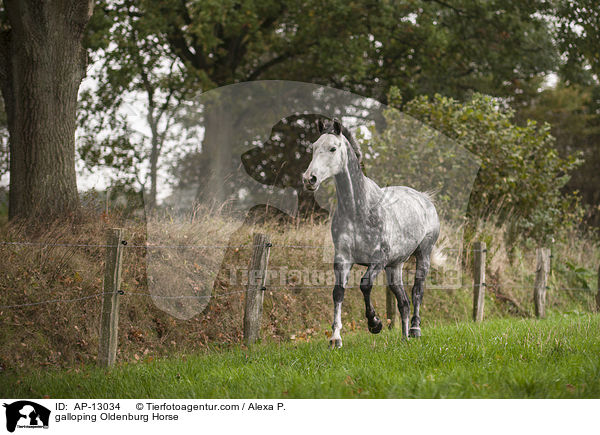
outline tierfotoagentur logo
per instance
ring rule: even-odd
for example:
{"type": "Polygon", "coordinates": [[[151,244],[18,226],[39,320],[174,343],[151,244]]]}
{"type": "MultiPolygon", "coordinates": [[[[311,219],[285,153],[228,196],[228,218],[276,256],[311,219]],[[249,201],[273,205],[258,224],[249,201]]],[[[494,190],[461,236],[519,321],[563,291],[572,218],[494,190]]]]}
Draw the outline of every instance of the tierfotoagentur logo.
{"type": "Polygon", "coordinates": [[[48,428],[50,415],[50,410],[41,405],[31,401],[22,400],[14,402],[11,404],[4,404],[6,416],[6,427],[9,432],[14,432],[16,428],[22,429],[48,428]]]}

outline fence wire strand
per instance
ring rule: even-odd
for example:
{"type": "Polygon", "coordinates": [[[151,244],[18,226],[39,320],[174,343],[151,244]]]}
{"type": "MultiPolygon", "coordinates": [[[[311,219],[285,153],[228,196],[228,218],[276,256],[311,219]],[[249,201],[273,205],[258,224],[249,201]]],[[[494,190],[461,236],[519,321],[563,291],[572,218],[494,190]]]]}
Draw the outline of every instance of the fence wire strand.
{"type": "Polygon", "coordinates": [[[115,245],[99,244],[84,244],[56,243],[34,242],[11,242],[1,241],[0,245],[11,246],[30,246],[53,247],[87,247],[108,248],[112,248],[116,247],[115,245]]]}
{"type": "MultiPolygon", "coordinates": [[[[96,293],[78,298],[64,299],[53,299],[42,301],[22,304],[6,305],[0,305],[0,310],[20,308],[35,306],[46,304],[63,303],[71,303],[91,299],[96,297],[118,293],[122,296],[143,296],[164,299],[207,299],[216,298],[238,294],[247,293],[246,289],[241,290],[207,295],[161,295],[144,292],[104,292],[96,293]]],[[[296,286],[274,287],[266,286],[259,290],[266,292],[275,292],[305,290],[314,290],[331,289],[334,285],[317,285],[315,286],[296,286]]],[[[585,292],[595,296],[596,292],[593,289],[572,287],[570,288],[553,288],[551,287],[546,290],[553,291],[576,291],[585,292]]],[[[471,287],[470,284],[456,288],[431,288],[427,291],[443,291],[464,290],[468,291],[471,287]]],[[[522,287],[512,286],[510,287],[499,287],[504,289],[526,290],[533,291],[535,287],[522,287]]],[[[346,286],[345,289],[359,289],[360,285],[353,285],[351,286],[346,286]]],[[[386,286],[385,284],[373,286],[386,286]]]]}
{"type": "Polygon", "coordinates": [[[7,309],[27,307],[40,305],[47,304],[59,303],[68,302],[76,302],[91,299],[96,297],[110,294],[114,294],[116,292],[100,292],[102,293],[97,293],[90,295],[78,298],[66,299],[54,299],[43,301],[22,304],[8,305],[0,305],[0,309],[7,309]]]}
{"type": "MultiPolygon", "coordinates": [[[[149,249],[237,249],[246,249],[255,247],[251,244],[233,245],[210,245],[178,244],[172,245],[164,244],[160,245],[142,244],[131,244],[125,241],[122,245],[126,248],[149,249]]],[[[102,248],[114,248],[118,245],[83,243],[50,243],[46,242],[18,241],[0,241],[0,245],[11,246],[30,246],[53,247],[70,247],[83,248],[87,247],[102,248]]],[[[272,244],[270,248],[308,249],[331,249],[334,245],[328,245],[276,244],[272,244]]],[[[449,251],[480,252],[480,250],[456,248],[442,248],[443,251],[449,251]]]]}

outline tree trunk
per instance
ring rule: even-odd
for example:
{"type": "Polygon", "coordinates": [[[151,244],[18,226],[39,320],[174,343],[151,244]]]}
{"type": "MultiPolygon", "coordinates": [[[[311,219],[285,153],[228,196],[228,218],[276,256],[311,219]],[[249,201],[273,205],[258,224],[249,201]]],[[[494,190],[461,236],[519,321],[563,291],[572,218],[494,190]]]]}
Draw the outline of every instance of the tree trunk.
{"type": "Polygon", "coordinates": [[[7,114],[8,127],[10,135],[10,173],[9,218],[39,218],[48,219],[78,213],[79,201],[76,182],[75,163],[75,140],[77,95],[80,83],[85,74],[86,55],[81,43],[85,27],[91,16],[94,1],[88,0],[4,0],[10,28],[0,35],[0,78],[7,114]]]}
{"type": "Polygon", "coordinates": [[[157,173],[158,169],[158,164],[159,150],[158,139],[153,134],[152,141],[152,147],[150,157],[150,189],[147,206],[151,210],[155,209],[157,202],[157,183],[158,177],[157,173]]]}
{"type": "Polygon", "coordinates": [[[204,138],[202,146],[202,153],[207,155],[208,168],[208,182],[204,185],[200,185],[198,191],[198,197],[204,202],[218,209],[222,208],[231,193],[228,187],[228,178],[231,173],[232,149],[232,128],[231,121],[225,111],[222,103],[217,101],[206,104],[204,110],[204,138]]]}
{"type": "Polygon", "coordinates": [[[148,92],[149,104],[147,115],[147,121],[151,130],[151,142],[150,165],[150,188],[148,194],[146,206],[147,206],[148,210],[153,210],[156,206],[157,197],[158,161],[160,150],[160,139],[158,131],[158,125],[159,119],[155,115],[153,96],[153,92],[148,92]]]}

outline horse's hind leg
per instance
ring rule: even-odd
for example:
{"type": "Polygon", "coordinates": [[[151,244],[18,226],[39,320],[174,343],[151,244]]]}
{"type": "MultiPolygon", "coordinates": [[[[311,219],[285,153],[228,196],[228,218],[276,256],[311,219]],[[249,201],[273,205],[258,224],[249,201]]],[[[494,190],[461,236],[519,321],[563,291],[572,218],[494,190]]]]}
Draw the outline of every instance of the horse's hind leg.
{"type": "Polygon", "coordinates": [[[371,333],[376,334],[380,332],[382,328],[382,322],[377,316],[371,302],[370,296],[374,281],[378,274],[383,268],[383,266],[379,264],[373,264],[368,267],[366,272],[361,279],[360,288],[363,294],[365,303],[367,322],[368,320],[368,328],[371,333]]]}
{"type": "Polygon", "coordinates": [[[399,311],[401,316],[402,324],[402,335],[404,338],[408,338],[409,327],[408,326],[410,310],[410,302],[403,286],[402,279],[402,271],[403,263],[400,263],[394,266],[390,266],[386,267],[386,271],[389,289],[396,296],[399,311]]]}
{"type": "Polygon", "coordinates": [[[420,325],[421,321],[419,313],[420,305],[422,301],[425,281],[427,275],[430,267],[430,256],[432,247],[427,246],[425,250],[421,245],[415,252],[416,264],[415,280],[412,289],[413,316],[411,319],[411,327],[409,333],[410,336],[415,337],[421,337],[421,332],[420,325]]]}

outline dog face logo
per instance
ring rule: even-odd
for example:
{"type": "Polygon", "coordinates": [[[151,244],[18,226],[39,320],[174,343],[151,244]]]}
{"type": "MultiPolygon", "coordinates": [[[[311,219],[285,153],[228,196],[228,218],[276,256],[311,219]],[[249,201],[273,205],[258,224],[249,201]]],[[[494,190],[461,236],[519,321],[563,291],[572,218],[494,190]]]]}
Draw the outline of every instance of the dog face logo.
{"type": "Polygon", "coordinates": [[[8,432],[14,432],[17,427],[22,428],[48,428],[50,414],[50,410],[34,402],[24,400],[2,405],[6,408],[6,425],[8,432]]]}

